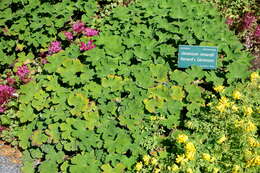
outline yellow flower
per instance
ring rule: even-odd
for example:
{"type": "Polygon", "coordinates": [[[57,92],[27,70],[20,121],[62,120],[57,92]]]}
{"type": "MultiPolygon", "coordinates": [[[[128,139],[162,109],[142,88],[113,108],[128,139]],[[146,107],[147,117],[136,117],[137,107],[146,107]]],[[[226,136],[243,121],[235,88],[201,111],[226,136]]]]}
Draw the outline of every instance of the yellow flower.
{"type": "Polygon", "coordinates": [[[260,75],[259,77],[258,72],[255,72],[251,73],[250,77],[251,81],[253,81],[259,78],[260,78],[260,75]]]}
{"type": "Polygon", "coordinates": [[[234,99],[240,99],[242,95],[239,91],[234,91],[232,95],[234,99]]]}
{"type": "Polygon", "coordinates": [[[180,155],[177,155],[176,162],[176,163],[180,164],[178,163],[183,164],[185,163],[189,160],[186,159],[184,154],[180,155]]]}
{"type": "Polygon", "coordinates": [[[250,159],[253,153],[248,149],[246,149],[245,148],[244,153],[245,160],[248,160],[249,157],[250,159]]]}
{"type": "Polygon", "coordinates": [[[189,167],[186,171],[186,173],[193,173],[193,170],[190,168],[189,167]]]}
{"type": "Polygon", "coordinates": [[[235,105],[234,105],[230,108],[235,112],[237,112],[239,108],[235,105]]]}
{"type": "Polygon", "coordinates": [[[151,160],[151,164],[154,165],[158,164],[157,163],[157,159],[153,158],[151,160]]]}
{"type": "Polygon", "coordinates": [[[224,134],[220,139],[218,139],[217,143],[220,144],[222,144],[226,139],[227,141],[227,138],[224,134]]]}
{"type": "Polygon", "coordinates": [[[249,116],[253,113],[253,109],[250,107],[244,107],[244,111],[245,115],[249,116]]]}
{"type": "Polygon", "coordinates": [[[213,168],[213,173],[218,173],[220,169],[218,168],[213,168]]]}
{"type": "Polygon", "coordinates": [[[141,170],[143,166],[142,162],[138,162],[135,167],[136,170],[139,171],[141,170]]]}
{"type": "Polygon", "coordinates": [[[202,156],[203,160],[210,161],[211,160],[211,156],[207,153],[203,153],[202,156]]]}
{"type": "Polygon", "coordinates": [[[225,112],[224,111],[227,109],[225,108],[230,106],[230,104],[227,98],[225,97],[221,97],[221,99],[219,101],[218,106],[215,107],[221,112],[225,112]]]}
{"type": "Polygon", "coordinates": [[[188,142],[185,146],[186,153],[187,152],[196,152],[196,149],[193,143],[192,142],[188,142]]]}
{"type": "Polygon", "coordinates": [[[176,140],[178,140],[176,141],[180,143],[184,143],[188,140],[188,136],[184,134],[179,134],[176,140]]]}
{"type": "Polygon", "coordinates": [[[185,155],[188,160],[194,160],[195,156],[195,152],[185,152],[185,155]]]}
{"type": "Polygon", "coordinates": [[[229,106],[229,101],[224,95],[222,98],[221,96],[220,103],[221,103],[225,105],[225,106],[229,106]]]}
{"type": "Polygon", "coordinates": [[[260,156],[257,156],[254,158],[254,162],[255,166],[260,166],[260,156]]]}
{"type": "Polygon", "coordinates": [[[150,160],[150,156],[146,155],[143,156],[143,160],[146,166],[147,165],[148,165],[150,160]]]}
{"type": "Polygon", "coordinates": [[[260,156],[259,155],[255,157],[248,161],[247,160],[247,164],[246,167],[255,166],[260,166],[260,156]]]}
{"type": "Polygon", "coordinates": [[[215,87],[214,86],[214,90],[217,92],[221,92],[220,93],[224,91],[224,86],[219,85],[215,87]]]}
{"type": "Polygon", "coordinates": [[[159,168],[155,168],[153,172],[156,173],[160,173],[160,169],[159,168]]]}
{"type": "Polygon", "coordinates": [[[158,118],[156,116],[150,116],[150,120],[154,121],[158,118]]]}
{"type": "Polygon", "coordinates": [[[234,126],[238,128],[238,127],[242,127],[244,123],[244,121],[243,120],[239,121],[240,120],[235,120],[234,125],[234,126]]]}
{"type": "Polygon", "coordinates": [[[170,170],[173,171],[178,171],[179,169],[179,167],[175,164],[173,165],[172,165],[170,170]]]}
{"type": "Polygon", "coordinates": [[[216,106],[216,109],[220,111],[221,113],[225,111],[226,110],[226,106],[222,104],[218,104],[218,106],[216,106]]]}
{"type": "Polygon", "coordinates": [[[249,122],[245,124],[244,128],[246,132],[253,132],[257,130],[257,128],[254,123],[253,124],[250,120],[249,122]]]}
{"type": "Polygon", "coordinates": [[[234,167],[232,169],[232,173],[239,173],[240,171],[240,166],[238,165],[234,165],[234,167]]]}
{"type": "Polygon", "coordinates": [[[248,137],[247,140],[247,141],[251,147],[256,147],[260,146],[260,144],[256,139],[252,137],[248,137]]]}

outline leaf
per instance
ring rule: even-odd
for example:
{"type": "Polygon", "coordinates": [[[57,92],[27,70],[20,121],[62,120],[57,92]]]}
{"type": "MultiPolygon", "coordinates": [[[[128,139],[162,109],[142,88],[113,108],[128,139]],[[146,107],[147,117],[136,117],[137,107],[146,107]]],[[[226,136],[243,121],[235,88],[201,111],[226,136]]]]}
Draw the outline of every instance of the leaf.
{"type": "Polygon", "coordinates": [[[60,151],[59,152],[51,151],[52,152],[48,152],[46,156],[46,160],[55,161],[57,163],[62,163],[64,160],[65,156],[64,152],[60,151]]]}
{"type": "Polygon", "coordinates": [[[86,121],[86,126],[89,130],[93,130],[95,128],[93,127],[98,127],[100,123],[99,122],[99,115],[97,111],[96,112],[92,112],[84,113],[83,115],[86,121]]]}
{"type": "Polygon", "coordinates": [[[56,72],[56,71],[62,64],[66,58],[65,57],[63,53],[62,52],[58,52],[60,53],[57,53],[47,57],[47,59],[49,63],[45,64],[44,66],[44,70],[47,70],[47,72],[52,73],[56,72]]]}
{"type": "MultiPolygon", "coordinates": [[[[32,81],[26,84],[21,86],[20,88],[20,92],[21,94],[18,101],[21,103],[25,104],[29,104],[33,99],[33,97],[37,92],[39,88],[38,83],[37,85],[35,81],[32,81]]],[[[22,108],[24,108],[23,106],[22,108]]]]}
{"type": "Polygon", "coordinates": [[[81,93],[71,93],[68,98],[67,100],[69,105],[75,107],[69,111],[72,113],[70,114],[78,116],[82,116],[82,113],[85,112],[89,112],[96,109],[95,107],[95,103],[94,102],[90,102],[88,98],[84,95],[81,93]]]}
{"type": "Polygon", "coordinates": [[[28,105],[26,106],[25,104],[21,104],[19,108],[19,111],[18,111],[16,116],[18,117],[21,123],[29,122],[34,120],[37,116],[37,115],[33,113],[33,111],[32,107],[28,105]]]}
{"type": "Polygon", "coordinates": [[[193,80],[194,79],[185,72],[183,72],[179,70],[175,70],[171,73],[170,78],[171,80],[175,81],[178,85],[183,86],[187,84],[190,84],[193,80]]]}
{"type": "Polygon", "coordinates": [[[62,77],[63,82],[68,83],[69,83],[69,85],[73,86],[73,85],[81,83],[80,78],[76,75],[79,73],[85,72],[84,71],[84,65],[77,59],[66,59],[62,64],[62,66],[58,68],[56,72],[59,73],[62,77]]]}
{"type": "Polygon", "coordinates": [[[204,102],[201,96],[202,90],[201,92],[201,88],[195,85],[188,85],[184,87],[186,88],[185,89],[188,93],[187,100],[191,101],[192,102],[202,102],[202,103],[204,102]]]}
{"type": "Polygon", "coordinates": [[[125,167],[122,163],[118,163],[115,168],[112,168],[109,164],[105,164],[101,166],[101,168],[103,171],[103,173],[123,173],[125,168],[125,167]]]}
{"type": "Polygon", "coordinates": [[[181,101],[185,96],[185,94],[183,90],[182,91],[182,87],[176,86],[172,86],[170,89],[171,94],[170,92],[170,94],[172,99],[174,100],[181,101]]]}
{"type": "Polygon", "coordinates": [[[149,57],[145,48],[140,46],[136,46],[134,50],[134,54],[138,60],[148,60],[149,58],[149,57]]]}
{"type": "Polygon", "coordinates": [[[141,66],[142,67],[139,67],[133,68],[132,72],[136,79],[136,84],[141,87],[146,88],[152,87],[154,83],[154,81],[152,79],[151,73],[150,69],[146,68],[141,66]]]}
{"type": "Polygon", "coordinates": [[[160,82],[164,82],[168,81],[168,77],[167,76],[169,69],[166,64],[155,64],[157,65],[151,64],[150,66],[150,70],[152,74],[152,77],[156,80],[154,81],[160,82]]]}
{"type": "Polygon", "coordinates": [[[21,168],[22,173],[23,172],[30,173],[34,173],[35,172],[34,163],[32,162],[23,162],[23,166],[21,168]]]}
{"type": "Polygon", "coordinates": [[[157,108],[161,108],[163,105],[163,100],[159,98],[154,98],[156,99],[144,99],[145,108],[151,113],[156,113],[157,108]]]}
{"type": "Polygon", "coordinates": [[[247,63],[244,62],[244,63],[240,61],[241,62],[237,61],[239,62],[234,62],[228,66],[228,69],[229,71],[227,75],[228,81],[230,83],[236,79],[244,79],[248,76],[250,72],[248,71],[248,67],[249,67],[247,63]]]}
{"type": "Polygon", "coordinates": [[[39,169],[40,173],[47,173],[54,172],[58,172],[58,167],[57,169],[58,165],[54,162],[56,161],[51,160],[48,160],[44,161],[40,164],[39,169]]]}
{"type": "Polygon", "coordinates": [[[26,128],[23,128],[19,129],[18,133],[17,137],[18,135],[19,141],[19,145],[22,149],[26,149],[30,147],[30,143],[29,139],[32,134],[32,124],[30,125],[26,128]]]}
{"type": "Polygon", "coordinates": [[[33,147],[34,146],[38,146],[38,147],[42,145],[43,143],[47,142],[48,138],[45,134],[43,134],[41,130],[38,130],[34,131],[31,137],[33,147]]]}
{"type": "Polygon", "coordinates": [[[101,166],[101,168],[103,171],[103,173],[113,173],[114,172],[112,167],[108,164],[105,164],[101,166]]]}
{"type": "Polygon", "coordinates": [[[122,88],[125,82],[122,78],[122,77],[114,75],[108,75],[107,77],[102,79],[101,82],[102,87],[107,88],[109,87],[111,90],[112,91],[122,90],[122,88]]]}
{"type": "Polygon", "coordinates": [[[118,135],[115,141],[117,147],[116,148],[116,152],[121,154],[125,154],[127,151],[128,150],[131,148],[131,141],[132,141],[130,136],[124,132],[122,130],[120,134],[119,132],[118,135]]]}
{"type": "Polygon", "coordinates": [[[57,123],[53,124],[49,124],[48,126],[48,129],[45,130],[45,132],[48,136],[48,142],[51,143],[51,142],[54,143],[58,143],[60,139],[59,124],[57,123]]]}
{"type": "Polygon", "coordinates": [[[39,148],[35,149],[31,149],[30,152],[30,153],[32,157],[32,158],[37,159],[41,159],[43,157],[43,153],[41,152],[39,148]]]}

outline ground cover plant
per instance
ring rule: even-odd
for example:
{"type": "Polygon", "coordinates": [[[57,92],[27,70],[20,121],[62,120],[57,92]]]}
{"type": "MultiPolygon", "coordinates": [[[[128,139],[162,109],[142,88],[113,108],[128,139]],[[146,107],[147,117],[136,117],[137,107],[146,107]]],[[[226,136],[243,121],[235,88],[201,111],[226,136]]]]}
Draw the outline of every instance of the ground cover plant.
{"type": "Polygon", "coordinates": [[[251,82],[248,83],[250,62],[252,58],[232,32],[230,32],[223,18],[209,5],[187,0],[159,0],[152,3],[148,0],[142,0],[123,6],[118,6],[112,9],[111,14],[99,20],[96,15],[98,4],[94,1],[54,1],[50,2],[34,1],[12,1],[15,5],[24,7],[24,11],[10,9],[10,2],[4,0],[0,24],[2,28],[1,47],[2,56],[1,63],[2,78],[0,91],[4,99],[0,101],[2,112],[0,118],[1,126],[9,129],[1,132],[2,139],[23,150],[23,164],[22,171],[27,173],[34,172],[99,172],[205,172],[240,171],[257,171],[259,164],[259,149],[257,129],[260,123],[257,117],[259,76],[257,72],[251,74],[251,82]],[[180,44],[217,46],[219,50],[218,66],[217,70],[204,70],[196,66],[186,69],[177,69],[177,49],[180,44]],[[246,158],[239,153],[240,143],[244,145],[243,152],[248,150],[254,155],[246,158]],[[252,110],[247,108],[237,109],[238,113],[233,115],[230,109],[240,105],[252,107],[252,110]],[[50,25],[33,27],[40,24],[39,20],[50,21],[50,25]],[[251,128],[240,132],[235,129],[244,127],[247,122],[251,128]],[[247,135],[250,139],[239,140],[236,135],[247,135]],[[231,102],[226,100],[237,90],[231,102]],[[42,12],[44,8],[51,7],[47,14],[42,12]],[[229,128],[233,121],[237,119],[236,126],[229,128]],[[226,147],[223,153],[217,155],[223,146],[226,147]],[[231,115],[226,124],[226,115],[231,115]],[[229,155],[233,158],[228,160],[229,155]]]}

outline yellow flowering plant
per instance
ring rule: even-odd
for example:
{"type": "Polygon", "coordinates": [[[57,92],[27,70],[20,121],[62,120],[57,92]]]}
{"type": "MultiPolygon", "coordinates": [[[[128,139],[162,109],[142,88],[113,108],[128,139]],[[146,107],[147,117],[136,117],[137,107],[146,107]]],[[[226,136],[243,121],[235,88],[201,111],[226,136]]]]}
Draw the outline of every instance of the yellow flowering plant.
{"type": "Polygon", "coordinates": [[[162,148],[166,149],[166,157],[160,159],[160,172],[164,173],[177,172],[201,172],[210,173],[233,172],[235,173],[243,171],[248,172],[260,172],[259,163],[260,165],[260,145],[259,136],[257,133],[260,124],[259,117],[259,87],[255,84],[260,82],[256,74],[253,74],[247,82],[238,84],[234,87],[225,87],[218,86],[213,89],[217,92],[215,96],[210,96],[211,100],[206,105],[204,109],[199,113],[190,117],[184,123],[185,129],[179,130],[175,129],[175,133],[171,133],[168,137],[164,137],[164,142],[157,144],[162,148]]]}

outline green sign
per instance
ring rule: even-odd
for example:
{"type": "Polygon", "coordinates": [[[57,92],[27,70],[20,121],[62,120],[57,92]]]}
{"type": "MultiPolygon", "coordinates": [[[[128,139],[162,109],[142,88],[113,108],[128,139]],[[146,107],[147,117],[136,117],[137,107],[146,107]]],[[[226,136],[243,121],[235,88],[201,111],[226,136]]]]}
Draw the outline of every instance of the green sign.
{"type": "Polygon", "coordinates": [[[217,47],[205,46],[197,46],[183,45],[179,45],[178,62],[178,67],[181,68],[187,68],[193,65],[196,65],[201,67],[204,69],[216,69],[217,58],[218,52],[217,47]]]}

